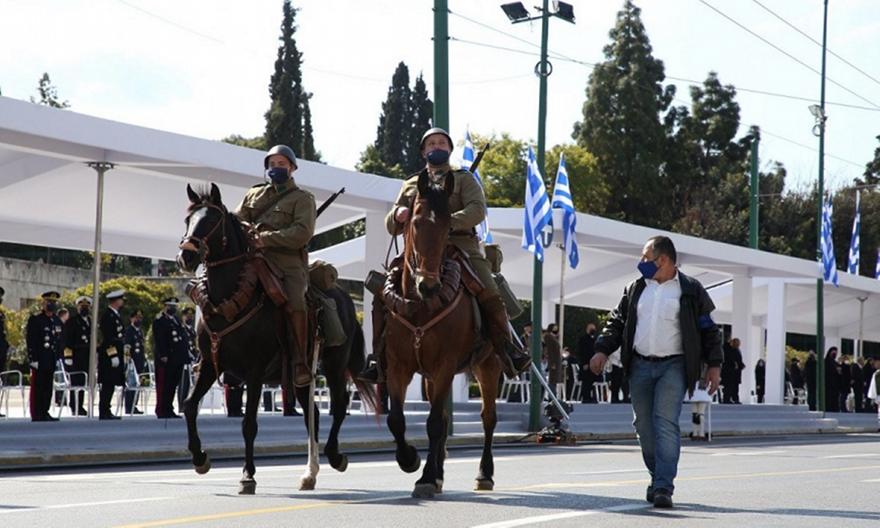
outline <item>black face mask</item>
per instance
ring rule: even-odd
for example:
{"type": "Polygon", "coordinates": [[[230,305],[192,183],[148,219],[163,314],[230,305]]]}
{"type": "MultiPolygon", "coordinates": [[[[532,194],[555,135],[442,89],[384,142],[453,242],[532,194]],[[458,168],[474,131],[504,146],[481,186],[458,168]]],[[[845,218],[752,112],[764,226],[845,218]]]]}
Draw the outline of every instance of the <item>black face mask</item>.
{"type": "Polygon", "coordinates": [[[54,301],[50,301],[46,303],[46,311],[51,312],[56,312],[58,308],[58,303],[54,301]]]}
{"type": "Polygon", "coordinates": [[[166,309],[166,313],[168,313],[170,315],[175,315],[177,311],[177,307],[175,306],[168,306],[166,309]]]}
{"type": "Polygon", "coordinates": [[[81,307],[79,310],[79,314],[83,317],[87,317],[91,311],[89,307],[81,307]]]}
{"type": "Polygon", "coordinates": [[[282,184],[288,181],[289,177],[289,172],[287,168],[283,167],[273,167],[266,170],[265,173],[266,175],[272,183],[277,185],[282,184]]]}
{"type": "Polygon", "coordinates": [[[448,162],[450,156],[450,152],[446,150],[442,149],[437,149],[430,151],[426,154],[426,158],[429,164],[433,166],[439,166],[443,165],[448,162]]]}
{"type": "Polygon", "coordinates": [[[142,321],[138,319],[136,320],[134,320],[132,324],[137,328],[140,328],[142,323],[142,321]]]}
{"type": "Polygon", "coordinates": [[[184,320],[185,324],[190,325],[193,323],[193,318],[191,317],[186,317],[184,320]]]}

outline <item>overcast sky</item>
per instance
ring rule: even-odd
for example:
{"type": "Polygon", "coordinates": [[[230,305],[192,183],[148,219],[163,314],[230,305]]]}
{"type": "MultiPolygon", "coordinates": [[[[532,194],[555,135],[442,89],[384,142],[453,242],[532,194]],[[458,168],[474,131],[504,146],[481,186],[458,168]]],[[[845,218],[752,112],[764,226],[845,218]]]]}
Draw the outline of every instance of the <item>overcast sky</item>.
{"type": "MultiPolygon", "coordinates": [[[[47,71],[74,111],[214,140],[233,133],[251,136],[262,134],[268,101],[267,88],[277,50],[282,2],[278,0],[0,0],[0,86],[5,96],[26,99],[34,94],[39,75],[47,71]]],[[[779,160],[787,166],[795,185],[807,185],[817,177],[818,153],[807,101],[750,93],[748,89],[818,100],[820,76],[707,7],[707,3],[818,71],[822,49],[762,8],[762,4],[821,42],[822,1],[814,0],[638,0],[656,57],[665,62],[667,76],[703,81],[710,70],[718,71],[721,81],[739,87],[743,135],[752,123],[762,127],[761,163],[779,160]]],[[[414,77],[422,72],[433,93],[432,0],[299,0],[297,43],[304,56],[304,84],[314,95],[312,105],[316,143],[329,164],[352,169],[364,147],[374,140],[379,112],[397,62],[405,61],[414,77]]],[[[536,138],[538,80],[532,73],[540,40],[540,24],[510,25],[495,0],[449,0],[451,126],[452,136],[461,140],[466,126],[478,133],[509,131],[514,137],[536,138]]],[[[826,100],[870,109],[828,105],[826,176],[832,186],[847,183],[862,173],[876,146],[880,127],[880,14],[876,0],[832,0],[829,15],[829,49],[866,72],[872,79],[829,54],[827,76],[846,88],[828,82],[826,100]]],[[[598,63],[623,0],[573,0],[577,24],[551,19],[550,50],[558,55],[549,82],[548,145],[571,141],[572,124],[580,118],[589,67],[560,57],[598,63]]],[[[688,82],[667,80],[679,86],[676,105],[689,101],[688,82]]]]}

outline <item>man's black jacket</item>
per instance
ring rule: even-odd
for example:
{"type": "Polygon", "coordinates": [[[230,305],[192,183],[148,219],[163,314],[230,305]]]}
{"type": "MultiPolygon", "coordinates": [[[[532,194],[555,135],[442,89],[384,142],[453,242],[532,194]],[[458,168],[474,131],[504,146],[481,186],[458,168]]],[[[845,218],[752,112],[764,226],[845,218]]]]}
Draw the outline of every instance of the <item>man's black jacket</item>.
{"type": "MultiPolygon", "coordinates": [[[[688,393],[692,393],[696,383],[700,380],[703,363],[711,367],[720,367],[723,361],[722,338],[720,330],[710,316],[715,307],[704,287],[696,280],[678,271],[681,292],[679,320],[681,330],[682,344],[686,365],[688,393]]],[[[618,348],[621,348],[621,359],[626,373],[629,374],[633,355],[633,344],[637,322],[637,308],[639,298],[646,285],[645,278],[639,278],[627,286],[618,305],[610,314],[605,326],[595,344],[595,350],[608,356],[618,348]]]]}

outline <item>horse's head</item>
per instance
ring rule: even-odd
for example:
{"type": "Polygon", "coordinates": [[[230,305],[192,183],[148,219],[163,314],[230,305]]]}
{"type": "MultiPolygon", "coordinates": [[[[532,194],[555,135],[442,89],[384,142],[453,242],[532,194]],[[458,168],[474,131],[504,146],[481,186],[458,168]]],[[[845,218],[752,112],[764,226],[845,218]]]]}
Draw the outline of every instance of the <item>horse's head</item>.
{"type": "Polygon", "coordinates": [[[451,220],[449,208],[449,196],[454,192],[454,176],[449,172],[437,182],[424,171],[418,178],[418,193],[414,202],[411,219],[409,223],[408,240],[411,250],[407,258],[407,265],[414,278],[416,289],[420,298],[427,298],[438,292],[441,286],[440,277],[441,266],[449,235],[451,220]]]}
{"type": "Polygon", "coordinates": [[[224,253],[227,243],[226,220],[227,210],[221,201],[220,190],[213,182],[209,188],[200,189],[198,193],[187,184],[187,192],[190,202],[186,219],[186,230],[179,246],[180,250],[177,257],[178,266],[184,271],[191,272],[195,270],[200,263],[206,263],[210,255],[220,256],[224,253]]]}

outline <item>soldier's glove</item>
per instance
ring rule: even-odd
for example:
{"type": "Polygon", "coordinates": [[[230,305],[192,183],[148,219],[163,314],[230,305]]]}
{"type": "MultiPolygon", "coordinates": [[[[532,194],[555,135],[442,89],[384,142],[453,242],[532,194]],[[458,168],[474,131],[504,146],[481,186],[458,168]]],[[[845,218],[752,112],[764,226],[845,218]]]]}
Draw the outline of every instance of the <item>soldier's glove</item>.
{"type": "Polygon", "coordinates": [[[118,357],[112,357],[111,360],[111,364],[112,368],[118,368],[120,362],[118,357]]]}
{"type": "Polygon", "coordinates": [[[65,359],[64,362],[65,365],[69,367],[73,366],[73,360],[71,359],[65,359]]]}
{"type": "Polygon", "coordinates": [[[129,344],[125,344],[124,347],[124,353],[127,355],[129,355],[131,350],[131,345],[129,344]]]}
{"type": "Polygon", "coordinates": [[[39,362],[37,361],[31,361],[30,364],[31,368],[36,369],[34,370],[39,369],[39,362]]]}

